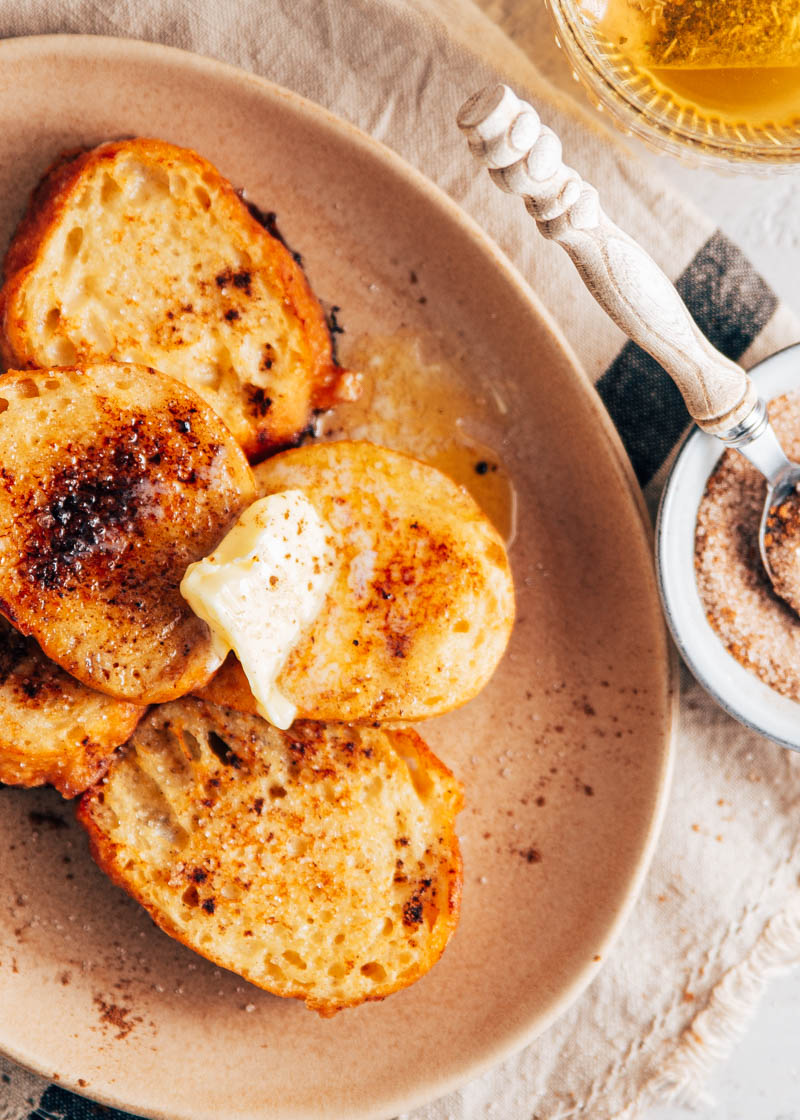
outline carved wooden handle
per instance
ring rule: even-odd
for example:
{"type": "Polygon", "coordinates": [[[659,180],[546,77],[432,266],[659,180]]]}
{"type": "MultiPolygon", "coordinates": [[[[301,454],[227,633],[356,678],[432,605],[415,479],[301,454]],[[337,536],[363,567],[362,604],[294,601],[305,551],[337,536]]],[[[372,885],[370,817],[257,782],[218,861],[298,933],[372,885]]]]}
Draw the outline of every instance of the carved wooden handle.
{"type": "Polygon", "coordinates": [[[477,158],[489,168],[490,176],[501,189],[522,196],[542,235],[563,245],[591,293],[618,326],[661,364],[676,383],[694,420],[706,431],[724,438],[750,415],[758,399],[752,381],[742,369],[715,349],[700,331],[671,282],[646,252],[603,213],[596,190],[562,162],[562,145],[554,132],[542,124],[534,108],[518,98],[508,86],[488,87],[472,96],[461,108],[457,120],[477,158]]]}

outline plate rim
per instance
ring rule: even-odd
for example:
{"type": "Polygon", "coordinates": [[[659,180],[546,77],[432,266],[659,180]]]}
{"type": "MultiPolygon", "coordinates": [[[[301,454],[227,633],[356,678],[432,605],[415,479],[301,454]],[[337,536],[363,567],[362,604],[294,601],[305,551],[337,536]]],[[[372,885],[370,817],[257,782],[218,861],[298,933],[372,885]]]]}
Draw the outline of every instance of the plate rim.
{"type": "MultiPolygon", "coordinates": [[[[667,808],[674,765],[679,696],[677,656],[660,606],[653,556],[654,531],[641,490],[620,437],[593,384],[558,323],[520,271],[476,219],[460,206],[444,189],[391,148],[323,106],[267,78],[217,58],[175,46],[137,38],[71,33],[18,36],[0,41],[0,61],[10,56],[56,50],[108,60],[110,54],[134,56],[141,62],[155,57],[173,66],[251,84],[267,98],[282,102],[301,115],[315,120],[382,161],[392,173],[423,194],[434,197],[436,203],[470,240],[476,241],[520,294],[546,329],[564,358],[564,373],[576,383],[599,428],[627,500],[631,502],[634,520],[650,558],[648,572],[653,600],[659,607],[664,666],[664,721],[657,789],[646,835],[624,887],[625,897],[596,948],[603,962],[588,961],[554,1001],[547,1014],[503,1037],[502,1042],[486,1048],[485,1056],[457,1072],[426,1082],[426,1087],[352,1113],[361,1120],[379,1120],[427,1104],[451,1092],[515,1054],[539,1037],[571,1006],[596,976],[628,919],[647,875],[667,808]]],[[[57,1085],[107,1106],[161,1120],[185,1120],[181,1114],[155,1109],[140,1111],[141,1107],[110,1092],[87,1090],[79,1085],[76,1077],[61,1073],[57,1085]]],[[[52,1073],[3,1044],[0,1051],[23,1068],[52,1081],[52,1073]]],[[[311,1120],[324,1114],[316,1112],[301,1114],[311,1120]]]]}

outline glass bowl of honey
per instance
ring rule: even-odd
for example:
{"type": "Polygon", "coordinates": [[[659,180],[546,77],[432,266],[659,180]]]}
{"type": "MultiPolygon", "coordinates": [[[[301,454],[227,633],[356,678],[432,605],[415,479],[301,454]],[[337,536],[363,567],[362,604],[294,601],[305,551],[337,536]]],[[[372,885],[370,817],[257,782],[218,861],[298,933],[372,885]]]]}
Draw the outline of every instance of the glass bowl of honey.
{"type": "Polygon", "coordinates": [[[791,167],[800,164],[800,0],[546,0],[556,24],[558,41],[595,103],[609,111],[621,127],[659,149],[703,163],[724,163],[752,170],[754,165],[791,167]]]}

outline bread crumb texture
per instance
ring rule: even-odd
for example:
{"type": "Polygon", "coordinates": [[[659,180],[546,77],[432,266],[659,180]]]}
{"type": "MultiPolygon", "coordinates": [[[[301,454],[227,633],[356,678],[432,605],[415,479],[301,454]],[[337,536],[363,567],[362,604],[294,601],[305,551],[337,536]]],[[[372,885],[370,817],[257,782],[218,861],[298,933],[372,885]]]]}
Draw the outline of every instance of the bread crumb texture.
{"type": "Polygon", "coordinates": [[[0,348],[7,367],[26,368],[76,364],[107,359],[152,366],[192,386],[223,419],[252,460],[294,442],[307,429],[315,410],[329,408],[346,379],[334,361],[325,315],[300,266],[284,245],[267,231],[216,168],[194,152],[151,138],[108,143],[61,159],[40,182],[6,256],[0,306],[3,328],[0,348]]]}
{"type": "Polygon", "coordinates": [[[103,773],[114,749],[126,740],[145,711],[143,707],[120,701],[89,688],[61,669],[45,656],[33,638],[25,638],[0,616],[0,783],[27,787],[51,783],[67,798],[83,791],[103,773]]]}
{"type": "Polygon", "coordinates": [[[161,928],[202,955],[276,995],[300,999],[325,1017],[368,1000],[378,1000],[420,978],[438,960],[457,924],[461,886],[461,859],[453,821],[462,804],[462,787],[414,731],[301,721],[283,733],[262,720],[186,697],[150,711],[112,765],[105,779],[82,796],[78,816],[88,831],[94,857],[111,878],[144,905],[161,928]]]}
{"type": "MultiPolygon", "coordinates": [[[[504,653],[514,621],[514,588],[504,541],[467,491],[438,470],[411,457],[360,440],[307,445],[275,456],[255,468],[256,484],[261,495],[296,489],[307,496],[336,541],[334,581],[321,612],[292,650],[276,683],[304,718],[355,721],[411,721],[435,716],[467,702],[487,683],[504,653]]],[[[257,709],[239,664],[231,657],[203,692],[207,699],[252,713],[257,709]]]]}
{"type": "Polygon", "coordinates": [[[253,477],[244,454],[219,417],[190,388],[149,368],[111,364],[6,373],[0,382],[0,612],[23,634],[34,637],[48,657],[88,686],[132,703],[144,704],[172,699],[205,682],[219,665],[206,624],[195,616],[178,589],[187,565],[210,552],[253,495],[253,477]]]}

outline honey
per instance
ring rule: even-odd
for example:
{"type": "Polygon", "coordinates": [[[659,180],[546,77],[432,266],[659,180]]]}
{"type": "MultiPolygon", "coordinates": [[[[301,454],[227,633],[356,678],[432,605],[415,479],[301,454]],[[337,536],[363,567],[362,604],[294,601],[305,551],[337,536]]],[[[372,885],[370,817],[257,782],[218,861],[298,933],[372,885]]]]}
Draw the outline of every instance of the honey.
{"type": "Polygon", "coordinates": [[[796,0],[582,0],[582,10],[615,71],[628,74],[628,83],[636,87],[637,100],[648,102],[642,83],[649,85],[652,98],[670,101],[677,120],[685,112],[702,118],[713,135],[717,124],[724,131],[729,129],[773,131],[778,140],[787,141],[787,132],[800,140],[800,3],[796,0]]]}
{"type": "Polygon", "coordinates": [[[366,335],[352,342],[343,357],[346,365],[361,372],[364,388],[357,401],[342,404],[321,419],[317,434],[324,439],[365,439],[411,455],[439,469],[466,488],[510,547],[516,532],[517,500],[511,476],[499,453],[502,425],[502,402],[490,394],[476,393],[474,384],[468,386],[453,364],[443,359],[433,361],[423,355],[420,339],[410,332],[387,336],[366,335]]]}

